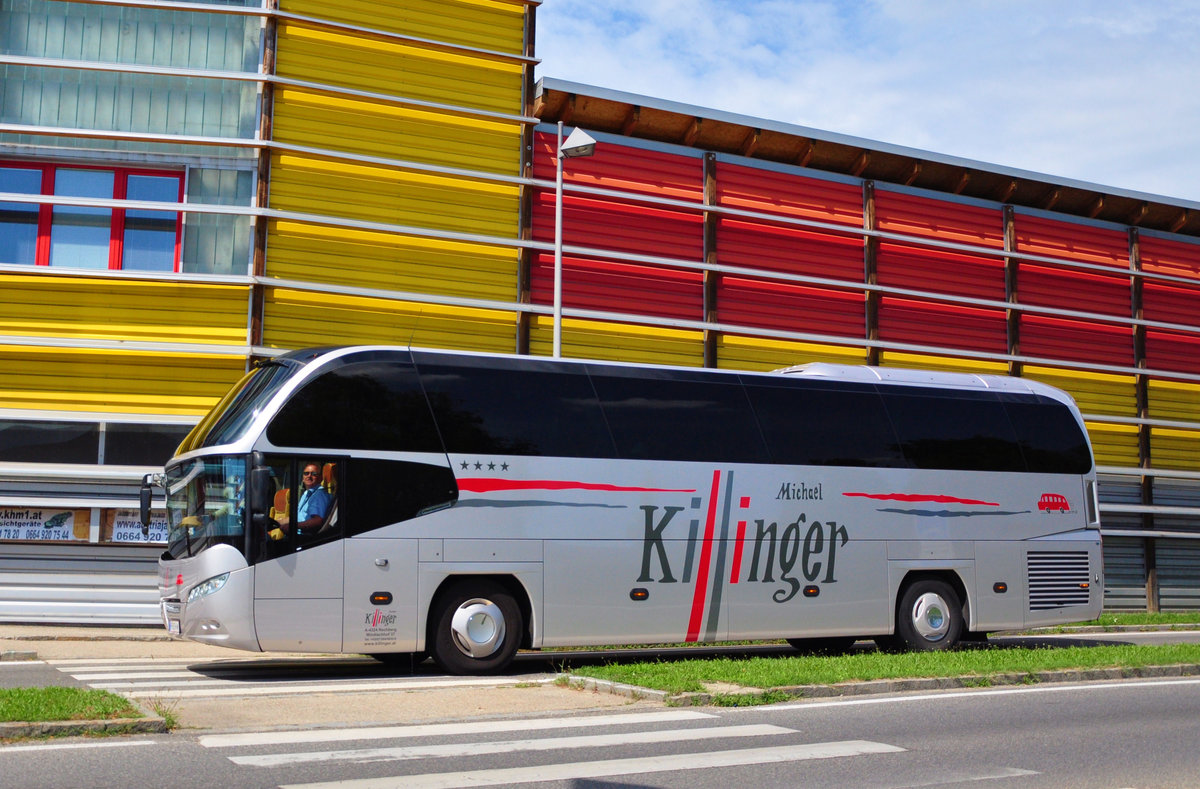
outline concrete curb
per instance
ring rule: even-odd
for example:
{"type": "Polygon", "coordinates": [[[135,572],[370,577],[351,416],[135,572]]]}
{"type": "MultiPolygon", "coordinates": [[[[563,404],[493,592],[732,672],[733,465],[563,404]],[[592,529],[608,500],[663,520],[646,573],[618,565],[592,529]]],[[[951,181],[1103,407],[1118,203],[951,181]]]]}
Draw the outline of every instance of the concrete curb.
{"type": "MultiPolygon", "coordinates": [[[[779,687],[768,689],[795,699],[810,699],[860,696],[937,690],[976,689],[1006,686],[1105,681],[1133,679],[1200,676],[1200,664],[1180,664],[1176,665],[1131,668],[1116,667],[1104,669],[1068,670],[1029,673],[1011,673],[977,676],[883,680],[841,683],[834,685],[804,685],[779,687]]],[[[566,676],[566,683],[572,687],[626,696],[630,698],[656,700],[668,706],[703,706],[713,704],[715,698],[742,695],[750,696],[762,693],[762,689],[749,689],[744,693],[727,693],[723,694],[695,692],[677,694],[594,678],[566,676]]]]}
{"type": "Polygon", "coordinates": [[[0,661],[34,661],[38,659],[37,651],[27,651],[7,650],[0,653],[0,661]]]}
{"type": "Polygon", "coordinates": [[[91,735],[112,735],[158,733],[165,733],[169,730],[163,718],[155,717],[78,721],[54,721],[30,723],[24,722],[0,723],[0,740],[91,735]]]}

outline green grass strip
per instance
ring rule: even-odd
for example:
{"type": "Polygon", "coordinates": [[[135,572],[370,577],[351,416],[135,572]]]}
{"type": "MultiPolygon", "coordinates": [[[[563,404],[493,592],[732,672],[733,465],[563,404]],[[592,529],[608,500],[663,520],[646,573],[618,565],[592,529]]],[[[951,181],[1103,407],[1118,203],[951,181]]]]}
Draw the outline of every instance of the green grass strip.
{"type": "Polygon", "coordinates": [[[1043,671],[1121,667],[1130,668],[1182,664],[1200,664],[1200,644],[1174,644],[1170,645],[1108,645],[1056,648],[968,648],[945,652],[886,654],[871,650],[839,656],[816,656],[691,659],[579,667],[573,674],[677,693],[705,691],[705,683],[723,683],[766,690],[789,686],[875,680],[944,677],[978,678],[983,685],[989,676],[1015,673],[1032,675],[1043,671]]]}
{"type": "Polygon", "coordinates": [[[0,689],[0,722],[37,722],[91,720],[103,720],[144,717],[142,713],[125,698],[106,691],[68,687],[25,688],[0,689]]]}

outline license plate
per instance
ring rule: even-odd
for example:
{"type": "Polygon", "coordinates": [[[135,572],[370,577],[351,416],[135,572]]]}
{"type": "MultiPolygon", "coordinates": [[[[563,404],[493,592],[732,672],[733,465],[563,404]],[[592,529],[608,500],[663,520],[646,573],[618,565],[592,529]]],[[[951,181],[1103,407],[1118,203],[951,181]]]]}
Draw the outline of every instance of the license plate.
{"type": "Polygon", "coordinates": [[[168,632],[171,634],[180,634],[180,624],[179,620],[170,619],[172,620],[168,620],[168,632]]]}

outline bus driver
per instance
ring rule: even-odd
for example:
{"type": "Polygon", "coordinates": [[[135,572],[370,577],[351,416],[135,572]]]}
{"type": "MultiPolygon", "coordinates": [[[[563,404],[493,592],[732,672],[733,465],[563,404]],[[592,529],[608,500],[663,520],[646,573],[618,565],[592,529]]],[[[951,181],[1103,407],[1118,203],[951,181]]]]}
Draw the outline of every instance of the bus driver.
{"type": "MultiPolygon", "coordinates": [[[[322,477],[321,464],[310,462],[305,465],[302,475],[302,490],[297,507],[297,526],[300,532],[319,528],[323,523],[330,510],[333,498],[321,485],[322,477]]],[[[281,535],[272,539],[281,539],[289,530],[290,523],[286,512],[276,519],[281,535]]]]}

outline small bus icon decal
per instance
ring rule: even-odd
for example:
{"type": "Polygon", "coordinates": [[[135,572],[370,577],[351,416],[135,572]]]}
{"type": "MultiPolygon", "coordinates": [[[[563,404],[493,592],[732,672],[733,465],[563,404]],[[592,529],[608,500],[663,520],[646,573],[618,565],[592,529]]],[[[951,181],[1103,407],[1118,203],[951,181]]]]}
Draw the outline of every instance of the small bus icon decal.
{"type": "Polygon", "coordinates": [[[1038,509],[1042,511],[1049,512],[1053,511],[1066,512],[1070,511],[1070,506],[1066,498],[1060,494],[1046,493],[1040,497],[1038,504],[1038,509]]]}

